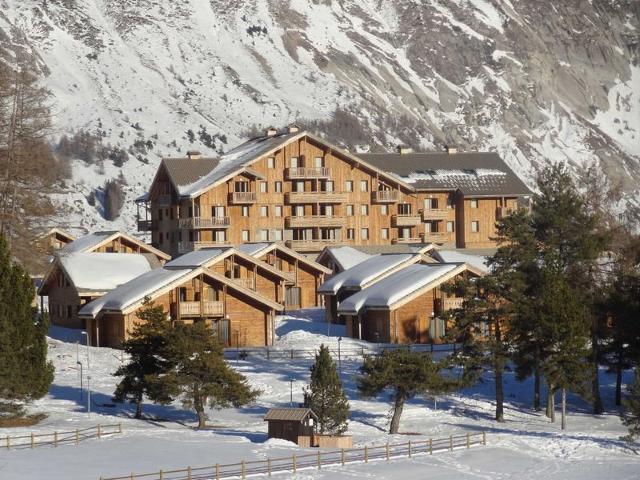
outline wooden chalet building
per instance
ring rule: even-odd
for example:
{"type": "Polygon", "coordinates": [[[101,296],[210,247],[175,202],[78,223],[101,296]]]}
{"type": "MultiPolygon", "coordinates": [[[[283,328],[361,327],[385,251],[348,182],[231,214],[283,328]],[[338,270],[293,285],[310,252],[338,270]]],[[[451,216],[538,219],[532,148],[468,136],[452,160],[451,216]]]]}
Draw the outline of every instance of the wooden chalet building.
{"type": "Polygon", "coordinates": [[[395,154],[365,155],[351,153],[294,126],[284,130],[268,129],[263,136],[251,139],[218,158],[206,158],[193,151],[185,158],[167,158],[162,161],[148,192],[137,200],[139,209],[138,226],[140,231],[151,232],[153,246],[173,256],[207,247],[254,242],[279,242],[299,252],[318,252],[328,245],[367,245],[437,243],[461,248],[492,246],[496,219],[525,204],[531,192],[509,167],[494,153],[458,153],[452,148],[446,153],[408,153],[404,150],[395,154]]]}
{"type": "Polygon", "coordinates": [[[44,252],[51,254],[63,248],[67,245],[76,240],[76,236],[56,227],[51,229],[43,235],[39,237],[38,244],[44,252]]]}
{"type": "Polygon", "coordinates": [[[162,264],[171,259],[170,255],[138,239],[123,232],[117,231],[100,231],[88,234],[69,243],[60,250],[61,254],[76,253],[135,253],[152,255],[162,264]]]}

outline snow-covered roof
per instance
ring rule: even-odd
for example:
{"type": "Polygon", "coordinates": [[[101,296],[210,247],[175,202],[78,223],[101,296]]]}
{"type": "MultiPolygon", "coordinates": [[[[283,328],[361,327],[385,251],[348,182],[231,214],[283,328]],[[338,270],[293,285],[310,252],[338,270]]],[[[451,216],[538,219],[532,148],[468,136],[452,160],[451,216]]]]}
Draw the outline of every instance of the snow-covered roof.
{"type": "Polygon", "coordinates": [[[434,250],[432,254],[435,259],[442,263],[467,263],[471,265],[486,274],[489,270],[486,256],[475,255],[464,253],[454,250],[434,250]]]}
{"type": "Polygon", "coordinates": [[[102,292],[111,291],[137,277],[151,271],[152,267],[145,255],[137,254],[107,253],[85,253],[79,252],[61,255],[58,257],[61,267],[78,291],[102,292]]]}
{"type": "Polygon", "coordinates": [[[61,251],[70,253],[77,252],[87,252],[95,248],[107,240],[115,234],[119,232],[116,231],[101,231],[88,234],[77,239],[65,246],[61,251]]]}
{"type": "Polygon", "coordinates": [[[258,242],[254,243],[245,243],[237,245],[235,248],[240,251],[248,255],[256,256],[273,245],[273,243],[265,242],[258,242]]]}
{"type": "Polygon", "coordinates": [[[182,269],[171,269],[162,268],[150,271],[129,280],[116,289],[111,291],[102,297],[95,300],[83,306],[79,313],[80,316],[89,316],[94,317],[102,310],[122,311],[129,307],[179,279],[194,271],[190,268],[182,269]]]}
{"type": "Polygon", "coordinates": [[[320,260],[321,257],[327,255],[332,259],[334,263],[338,268],[339,271],[343,271],[349,269],[358,264],[375,256],[360,251],[352,247],[346,246],[342,247],[326,247],[325,249],[318,258],[320,260]]]}
{"type": "Polygon", "coordinates": [[[203,249],[187,253],[176,258],[164,264],[166,268],[189,268],[187,267],[196,268],[204,265],[226,252],[231,248],[219,248],[203,249]]]}
{"type": "Polygon", "coordinates": [[[318,289],[318,293],[327,294],[337,294],[342,288],[359,289],[364,287],[379,278],[399,267],[413,261],[417,261],[421,258],[419,255],[405,254],[391,254],[387,255],[379,255],[371,257],[342,272],[335,275],[321,285],[318,289]]]}
{"type": "Polygon", "coordinates": [[[338,313],[345,314],[357,314],[361,309],[374,308],[388,308],[417,291],[432,285],[436,286],[439,280],[449,278],[451,274],[458,270],[463,272],[466,267],[462,264],[413,264],[390,275],[368,287],[348,297],[338,305],[338,313]]]}

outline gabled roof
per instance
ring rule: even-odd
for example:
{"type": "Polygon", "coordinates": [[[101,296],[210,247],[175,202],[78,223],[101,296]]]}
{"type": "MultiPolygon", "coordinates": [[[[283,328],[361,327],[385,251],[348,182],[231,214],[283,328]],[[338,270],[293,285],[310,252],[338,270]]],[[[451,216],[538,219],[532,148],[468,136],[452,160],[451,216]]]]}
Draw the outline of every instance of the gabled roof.
{"type": "Polygon", "coordinates": [[[44,294],[48,291],[47,284],[53,274],[59,267],[79,293],[91,293],[100,294],[111,291],[137,277],[151,271],[153,266],[145,255],[139,254],[105,253],[88,253],[77,252],[61,254],[54,256],[54,262],[42,283],[39,294],[44,294]]]}
{"type": "Polygon", "coordinates": [[[310,408],[271,408],[264,417],[264,421],[276,420],[279,421],[294,421],[301,422],[310,416],[317,420],[316,414],[310,408]]]}
{"type": "Polygon", "coordinates": [[[279,252],[283,255],[295,259],[311,268],[321,273],[330,274],[331,270],[308,257],[297,252],[279,243],[273,242],[260,242],[258,243],[248,243],[237,245],[236,249],[241,251],[256,258],[260,258],[274,251],[279,252]]]}
{"type": "Polygon", "coordinates": [[[434,249],[431,253],[432,257],[441,263],[459,263],[463,262],[468,264],[485,273],[488,273],[489,269],[487,262],[487,256],[470,254],[460,250],[456,250],[434,249]]]}
{"type": "Polygon", "coordinates": [[[372,254],[365,253],[353,247],[347,246],[341,247],[325,247],[317,258],[318,262],[328,261],[330,258],[337,267],[337,271],[341,272],[350,268],[372,257],[372,254]]]}
{"type": "Polygon", "coordinates": [[[122,239],[139,247],[144,250],[166,260],[171,258],[169,255],[142,241],[132,236],[120,231],[98,231],[86,235],[77,239],[63,247],[61,251],[67,253],[81,252],[86,253],[92,252],[105,245],[118,239],[122,239]]]}
{"type": "Polygon", "coordinates": [[[358,290],[387,276],[399,269],[420,261],[422,257],[421,255],[403,254],[387,254],[374,256],[332,277],[321,285],[318,289],[318,293],[324,294],[335,295],[342,289],[358,290]]]}
{"type": "Polygon", "coordinates": [[[75,241],[76,237],[68,232],[56,227],[53,227],[47,232],[40,236],[39,238],[43,238],[47,237],[51,235],[58,235],[62,237],[70,242],[75,241]]]}
{"type": "Polygon", "coordinates": [[[224,276],[203,267],[196,268],[173,269],[163,268],[154,270],[135,278],[103,296],[85,305],[79,312],[79,316],[95,318],[103,311],[117,312],[127,314],[140,306],[146,297],[154,299],[184,283],[200,275],[216,280],[226,285],[230,289],[238,292],[277,311],[283,310],[283,306],[243,286],[224,276]]]}
{"type": "Polygon", "coordinates": [[[436,287],[468,269],[478,275],[481,273],[466,264],[435,264],[414,264],[400,270],[343,300],[338,306],[338,314],[356,314],[362,310],[373,309],[386,310],[395,309],[413,299],[418,294],[436,287]]]}
{"type": "Polygon", "coordinates": [[[226,248],[208,248],[189,252],[173,259],[165,264],[165,268],[194,268],[202,266],[209,265],[214,261],[223,255],[228,256],[231,247],[226,248]]]}
{"type": "Polygon", "coordinates": [[[489,152],[466,152],[451,154],[444,152],[429,152],[427,153],[406,153],[358,154],[363,160],[397,176],[404,182],[409,184],[417,190],[446,190],[453,191],[458,190],[468,196],[499,196],[504,195],[525,196],[533,194],[524,183],[500,157],[497,153],[489,152]]]}

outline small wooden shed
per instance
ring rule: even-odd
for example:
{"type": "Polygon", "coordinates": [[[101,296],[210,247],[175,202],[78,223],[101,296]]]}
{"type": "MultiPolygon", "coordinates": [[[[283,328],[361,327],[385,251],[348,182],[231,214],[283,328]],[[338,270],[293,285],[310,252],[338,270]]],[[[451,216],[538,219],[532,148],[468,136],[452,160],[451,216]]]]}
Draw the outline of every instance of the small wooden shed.
{"type": "Polygon", "coordinates": [[[268,423],[268,438],[278,438],[287,440],[306,447],[312,446],[314,430],[317,417],[315,413],[309,408],[274,408],[269,410],[264,418],[268,423]]]}

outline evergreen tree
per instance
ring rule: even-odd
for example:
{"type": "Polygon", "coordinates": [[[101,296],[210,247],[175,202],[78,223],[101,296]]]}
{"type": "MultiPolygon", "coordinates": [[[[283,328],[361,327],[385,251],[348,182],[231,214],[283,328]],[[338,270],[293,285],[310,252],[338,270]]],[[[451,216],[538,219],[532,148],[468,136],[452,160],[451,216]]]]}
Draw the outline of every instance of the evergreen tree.
{"type": "Polygon", "coordinates": [[[217,341],[210,328],[203,322],[198,322],[192,325],[177,323],[167,334],[165,346],[162,356],[170,365],[168,372],[158,378],[156,388],[168,398],[181,398],[185,407],[194,409],[198,417],[198,428],[204,428],[206,424],[205,405],[217,409],[242,406],[253,402],[261,392],[250,387],[245,377],[231,368],[224,359],[222,347],[217,341]]]}
{"type": "Polygon", "coordinates": [[[319,352],[315,355],[315,363],[311,368],[311,383],[305,391],[305,403],[317,414],[320,433],[341,434],[346,431],[349,412],[349,405],[341,384],[335,364],[327,347],[321,344],[319,352]]]}
{"type": "Polygon", "coordinates": [[[449,366],[447,360],[435,361],[427,354],[398,349],[393,351],[385,351],[381,356],[365,356],[360,375],[357,379],[357,386],[360,393],[363,397],[375,397],[387,389],[391,389],[393,402],[391,423],[389,434],[398,434],[399,424],[405,401],[419,395],[435,395],[444,393],[454,390],[460,383],[442,375],[441,371],[449,366]]]}
{"type": "Polygon", "coordinates": [[[623,403],[625,408],[623,415],[623,424],[628,427],[629,434],[626,438],[627,440],[632,441],[640,435],[640,368],[636,366],[634,383],[629,386],[629,395],[623,403]]]}
{"type": "Polygon", "coordinates": [[[4,237],[0,234],[0,400],[12,402],[26,402],[43,397],[47,392],[53,380],[53,365],[47,361],[47,347],[46,338],[48,327],[47,316],[38,316],[32,304],[35,294],[35,288],[32,280],[19,264],[14,264],[11,260],[11,255],[4,237]]]}
{"type": "Polygon", "coordinates": [[[168,365],[158,353],[163,351],[166,347],[166,341],[167,331],[170,326],[162,306],[155,305],[146,298],[143,307],[137,314],[141,322],[136,324],[129,338],[122,343],[123,350],[129,354],[129,362],[119,367],[113,375],[124,377],[118,384],[114,393],[114,400],[119,402],[128,401],[136,404],[135,418],[141,418],[143,397],[146,395],[157,403],[165,403],[170,400],[158,387],[158,378],[168,369],[168,365]]]}

